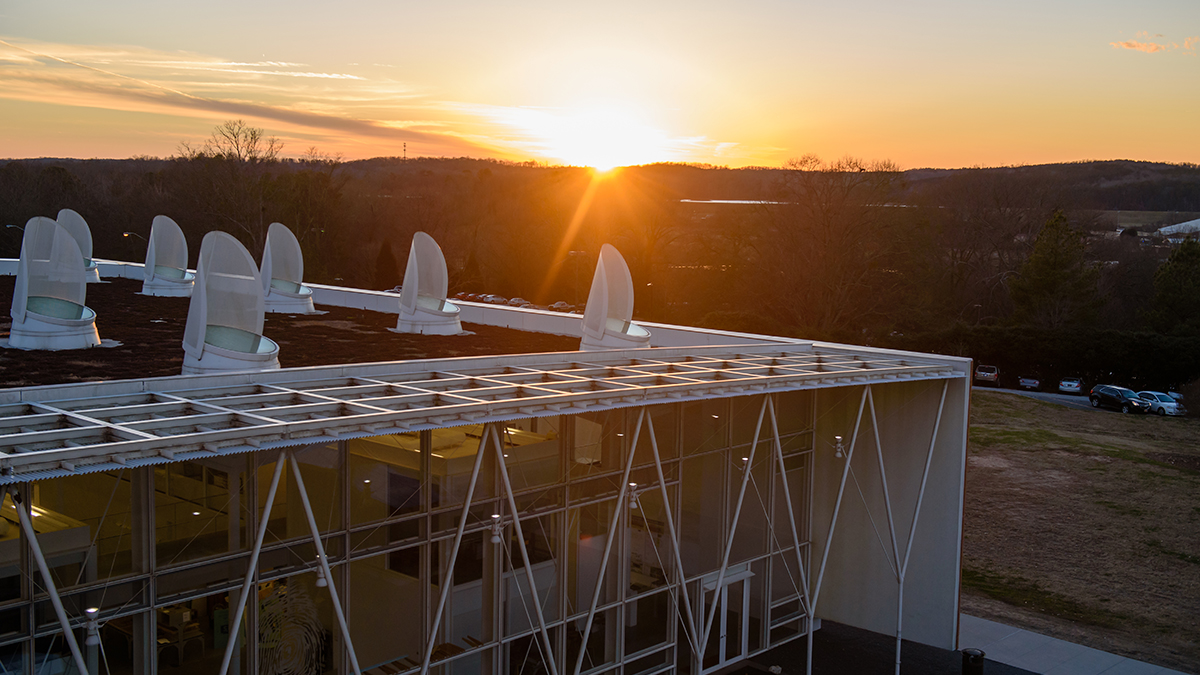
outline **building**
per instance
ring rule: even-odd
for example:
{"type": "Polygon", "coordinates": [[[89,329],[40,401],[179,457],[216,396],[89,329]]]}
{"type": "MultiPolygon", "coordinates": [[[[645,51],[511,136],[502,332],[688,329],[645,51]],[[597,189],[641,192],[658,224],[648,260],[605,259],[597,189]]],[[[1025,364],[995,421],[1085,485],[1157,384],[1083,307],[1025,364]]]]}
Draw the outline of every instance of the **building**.
{"type": "MultiPolygon", "coordinates": [[[[627,673],[706,673],[787,641],[805,639],[823,618],[946,648],[956,648],[970,362],[963,359],[645,323],[652,348],[587,352],[569,351],[286,367],[269,371],[27,386],[0,390],[0,475],[0,665],[5,673],[627,673]]],[[[579,337],[580,316],[460,302],[463,323],[579,337]]],[[[312,285],[317,307],[352,307],[394,313],[395,295],[312,285]]],[[[89,369],[105,352],[99,348],[63,359],[65,371],[89,369]]],[[[99,262],[101,276],[141,278],[140,266],[99,262]]],[[[20,370],[23,353],[4,350],[2,368],[20,370]]]]}

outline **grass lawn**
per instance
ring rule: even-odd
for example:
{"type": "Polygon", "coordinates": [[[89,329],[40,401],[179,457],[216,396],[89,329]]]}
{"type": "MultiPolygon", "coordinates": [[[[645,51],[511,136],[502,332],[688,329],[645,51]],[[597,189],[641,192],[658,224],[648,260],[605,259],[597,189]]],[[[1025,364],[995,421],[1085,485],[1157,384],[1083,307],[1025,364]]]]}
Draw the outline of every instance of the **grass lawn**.
{"type": "Polygon", "coordinates": [[[963,569],[963,611],[1186,672],[1195,672],[1200,662],[1200,420],[1071,409],[1011,393],[973,391],[966,491],[963,569]]]}

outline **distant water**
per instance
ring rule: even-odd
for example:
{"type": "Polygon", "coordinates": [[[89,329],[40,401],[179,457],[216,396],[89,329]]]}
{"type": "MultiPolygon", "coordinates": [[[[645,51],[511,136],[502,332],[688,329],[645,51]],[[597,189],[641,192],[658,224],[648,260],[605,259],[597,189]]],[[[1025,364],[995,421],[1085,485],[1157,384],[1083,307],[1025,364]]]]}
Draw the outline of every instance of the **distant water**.
{"type": "Polygon", "coordinates": [[[721,204],[744,205],[771,205],[788,204],[788,202],[767,201],[757,200],[703,200],[681,199],[680,203],[705,204],[721,204]]]}

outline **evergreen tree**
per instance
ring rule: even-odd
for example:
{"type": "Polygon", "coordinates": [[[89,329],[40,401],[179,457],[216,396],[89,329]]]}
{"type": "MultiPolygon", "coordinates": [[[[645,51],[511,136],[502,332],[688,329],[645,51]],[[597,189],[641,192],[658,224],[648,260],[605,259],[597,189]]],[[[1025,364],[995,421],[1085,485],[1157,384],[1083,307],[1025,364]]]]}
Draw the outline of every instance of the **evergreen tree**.
{"type": "Polygon", "coordinates": [[[1172,252],[1168,260],[1160,266],[1155,275],[1155,293],[1152,310],[1149,317],[1151,325],[1160,332],[1188,336],[1200,336],[1200,242],[1188,238],[1172,252]]]}
{"type": "Polygon", "coordinates": [[[1090,324],[1094,319],[1101,302],[1096,288],[1099,275],[1098,266],[1088,260],[1084,235],[1071,228],[1062,211],[1056,211],[1038,235],[1029,258],[1023,263],[1009,287],[1014,306],[1013,320],[1021,324],[1051,329],[1090,324]]]}
{"type": "Polygon", "coordinates": [[[389,242],[385,240],[381,244],[380,250],[376,260],[374,280],[376,288],[389,289],[401,284],[401,279],[396,259],[389,242]]]}

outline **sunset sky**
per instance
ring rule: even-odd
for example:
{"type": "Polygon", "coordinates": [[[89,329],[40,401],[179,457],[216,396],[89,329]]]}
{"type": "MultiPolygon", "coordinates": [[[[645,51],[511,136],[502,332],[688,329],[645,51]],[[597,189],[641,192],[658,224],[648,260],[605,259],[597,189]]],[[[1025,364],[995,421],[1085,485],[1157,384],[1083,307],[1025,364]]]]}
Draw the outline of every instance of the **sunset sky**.
{"type": "Polygon", "coordinates": [[[473,2],[131,2],[0,0],[0,158],[170,156],[182,141],[201,142],[216,123],[239,117],[284,141],[284,155],[301,155],[309,146],[350,159],[402,155],[469,156],[600,166],[670,161],[773,166],[805,154],[895,160],[902,168],[984,166],[1114,158],[1200,163],[1200,0],[1058,0],[861,2],[750,1],[736,2],[473,2]]]}

